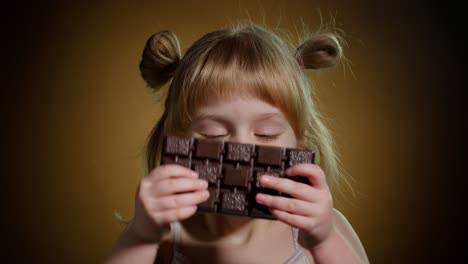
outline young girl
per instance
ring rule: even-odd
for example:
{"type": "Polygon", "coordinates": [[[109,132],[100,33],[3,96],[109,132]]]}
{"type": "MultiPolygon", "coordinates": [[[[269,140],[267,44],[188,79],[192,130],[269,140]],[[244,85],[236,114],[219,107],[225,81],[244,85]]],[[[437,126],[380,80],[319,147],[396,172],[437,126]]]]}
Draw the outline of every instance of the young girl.
{"type": "Polygon", "coordinates": [[[182,59],[178,39],[169,30],[156,33],[149,39],[144,50],[140,67],[142,75],[150,87],[157,90],[172,78],[168,92],[163,116],[153,130],[147,146],[147,176],[142,178],[137,191],[134,217],[116,243],[107,263],[367,263],[368,259],[358,237],[344,216],[333,207],[331,188],[335,186],[340,175],[329,132],[322,122],[314,104],[311,87],[304,73],[304,69],[315,69],[333,66],[342,58],[342,50],[337,37],[331,33],[316,34],[297,48],[292,48],[271,31],[250,22],[239,24],[228,29],[208,33],[192,45],[182,59]],[[170,134],[245,143],[310,149],[316,152],[316,164],[299,164],[285,171],[290,177],[304,176],[309,179],[310,185],[283,178],[261,176],[260,185],[288,194],[291,198],[257,194],[256,201],[268,207],[276,220],[271,220],[206,213],[196,213],[197,205],[208,199],[207,182],[198,178],[195,172],[178,165],[159,165],[162,136],[170,134]]]}

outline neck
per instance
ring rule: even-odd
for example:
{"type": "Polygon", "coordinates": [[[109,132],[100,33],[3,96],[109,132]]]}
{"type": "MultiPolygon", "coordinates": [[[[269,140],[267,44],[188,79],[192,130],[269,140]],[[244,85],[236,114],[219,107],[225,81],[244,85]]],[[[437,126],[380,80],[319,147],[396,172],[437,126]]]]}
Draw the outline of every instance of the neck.
{"type": "Polygon", "coordinates": [[[209,233],[216,237],[225,237],[234,234],[244,233],[246,235],[251,234],[253,229],[253,220],[245,217],[239,217],[223,215],[215,214],[204,214],[205,226],[209,233]]]}
{"type": "Polygon", "coordinates": [[[248,217],[240,217],[217,214],[206,213],[202,214],[197,214],[189,221],[201,228],[202,227],[200,234],[192,233],[202,240],[209,241],[217,241],[218,244],[229,243],[227,244],[243,245],[250,241],[254,234],[258,232],[264,232],[271,226],[272,222],[268,220],[256,219],[248,217]]]}

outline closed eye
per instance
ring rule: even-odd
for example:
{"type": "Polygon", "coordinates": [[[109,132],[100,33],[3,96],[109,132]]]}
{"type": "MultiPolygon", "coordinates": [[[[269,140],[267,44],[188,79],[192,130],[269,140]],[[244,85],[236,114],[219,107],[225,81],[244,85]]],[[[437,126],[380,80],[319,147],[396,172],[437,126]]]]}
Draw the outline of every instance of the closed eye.
{"type": "Polygon", "coordinates": [[[256,137],[261,141],[270,141],[278,139],[281,134],[282,133],[277,133],[279,134],[255,134],[256,137]]]}
{"type": "Polygon", "coordinates": [[[211,139],[219,139],[227,136],[229,134],[205,134],[201,133],[199,134],[206,138],[211,139]]]}

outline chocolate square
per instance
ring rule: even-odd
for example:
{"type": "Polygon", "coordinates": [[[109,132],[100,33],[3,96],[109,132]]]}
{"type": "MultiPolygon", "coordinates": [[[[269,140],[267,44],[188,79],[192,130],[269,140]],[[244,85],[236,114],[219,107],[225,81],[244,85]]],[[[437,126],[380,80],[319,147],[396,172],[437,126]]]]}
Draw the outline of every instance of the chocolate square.
{"type": "Polygon", "coordinates": [[[175,160],[173,156],[165,156],[161,158],[161,164],[176,164],[175,160]]]}
{"type": "Polygon", "coordinates": [[[262,174],[265,175],[267,175],[275,177],[280,177],[284,175],[282,174],[284,174],[282,170],[278,169],[271,169],[266,171],[262,174]]]}
{"type": "Polygon", "coordinates": [[[239,214],[245,214],[246,197],[246,193],[244,192],[229,192],[227,191],[222,193],[221,200],[221,210],[225,212],[227,212],[239,214]]]}
{"type": "Polygon", "coordinates": [[[243,187],[247,188],[248,186],[249,179],[250,173],[250,168],[243,167],[239,168],[231,167],[226,167],[224,171],[224,177],[223,184],[229,186],[239,187],[243,187]]]}
{"type": "Polygon", "coordinates": [[[176,159],[176,164],[178,164],[185,167],[190,167],[190,159],[186,158],[182,158],[178,157],[176,159]]]}
{"type": "Polygon", "coordinates": [[[203,140],[199,139],[197,141],[195,155],[198,158],[219,159],[221,155],[223,148],[223,142],[219,141],[215,141],[203,140]]]}
{"type": "Polygon", "coordinates": [[[260,185],[258,181],[261,176],[263,175],[267,175],[275,177],[281,177],[283,174],[284,173],[280,170],[256,170],[255,173],[255,183],[257,187],[260,187],[260,185]]]}
{"type": "Polygon", "coordinates": [[[303,150],[290,150],[289,155],[289,164],[288,162],[289,167],[293,166],[297,164],[304,163],[313,163],[314,161],[314,153],[309,151],[303,150]]]}
{"type": "Polygon", "coordinates": [[[227,152],[226,159],[231,161],[248,162],[250,161],[251,155],[253,153],[254,145],[237,143],[230,143],[228,144],[227,145],[227,152]]]}
{"type": "Polygon", "coordinates": [[[207,164],[209,165],[201,164],[196,164],[194,165],[194,169],[198,174],[200,179],[203,179],[208,181],[209,183],[216,184],[218,177],[219,179],[220,173],[220,169],[219,164],[207,164]]]}
{"type": "Polygon", "coordinates": [[[162,157],[161,164],[177,164],[185,167],[189,167],[190,163],[190,160],[186,158],[181,158],[178,156],[173,157],[171,156],[164,156],[166,157],[162,157]]]}
{"type": "Polygon", "coordinates": [[[169,136],[166,138],[165,151],[165,152],[170,154],[177,155],[181,155],[188,156],[190,151],[191,143],[192,140],[189,138],[182,138],[174,136],[169,136]]]}
{"type": "Polygon", "coordinates": [[[273,147],[267,146],[258,146],[257,149],[257,158],[256,160],[257,164],[261,164],[277,166],[281,166],[284,155],[284,148],[273,147]]]}

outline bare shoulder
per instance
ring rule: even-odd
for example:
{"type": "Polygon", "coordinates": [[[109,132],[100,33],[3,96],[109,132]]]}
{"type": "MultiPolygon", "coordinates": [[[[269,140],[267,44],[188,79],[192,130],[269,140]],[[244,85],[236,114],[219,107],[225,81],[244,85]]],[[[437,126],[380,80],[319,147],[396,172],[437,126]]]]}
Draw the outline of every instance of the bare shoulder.
{"type": "Polygon", "coordinates": [[[334,208],[333,211],[334,216],[333,217],[334,224],[338,231],[347,238],[350,239],[359,241],[359,238],[350,223],[344,215],[338,210],[334,208]]]}
{"type": "Polygon", "coordinates": [[[357,234],[350,223],[347,219],[339,210],[335,209],[334,210],[334,217],[333,221],[335,226],[340,234],[345,238],[359,255],[364,257],[367,258],[366,255],[365,250],[357,234]]]}

